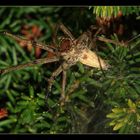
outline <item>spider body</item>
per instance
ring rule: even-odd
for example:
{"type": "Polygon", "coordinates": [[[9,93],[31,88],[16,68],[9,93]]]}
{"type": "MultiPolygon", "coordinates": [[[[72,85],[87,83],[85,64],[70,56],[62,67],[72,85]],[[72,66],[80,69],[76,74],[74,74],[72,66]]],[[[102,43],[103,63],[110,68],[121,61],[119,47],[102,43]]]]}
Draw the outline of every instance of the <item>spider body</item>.
{"type": "Polygon", "coordinates": [[[66,49],[63,49],[63,51],[61,51],[60,55],[63,59],[69,66],[69,67],[76,64],[78,62],[80,62],[84,64],[85,65],[96,68],[100,68],[100,66],[98,60],[98,58],[100,62],[103,69],[107,69],[109,65],[94,52],[89,49],[89,47],[92,43],[92,39],[91,41],[90,38],[86,32],[82,34],[79,38],[72,41],[73,40],[69,40],[68,42],[68,39],[63,42],[63,40],[60,48],[62,47],[64,48],[63,44],[64,46],[65,44],[66,49]],[[68,49],[67,49],[66,45],[67,47],[68,45],[68,49]]]}

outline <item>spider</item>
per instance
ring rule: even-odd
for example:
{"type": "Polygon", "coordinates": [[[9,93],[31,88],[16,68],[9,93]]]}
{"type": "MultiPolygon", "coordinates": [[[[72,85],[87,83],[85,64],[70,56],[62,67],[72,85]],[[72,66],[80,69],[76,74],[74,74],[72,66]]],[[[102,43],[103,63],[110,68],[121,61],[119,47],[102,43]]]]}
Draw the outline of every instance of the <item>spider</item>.
{"type": "MultiPolygon", "coordinates": [[[[92,48],[95,44],[95,40],[94,38],[100,31],[100,30],[97,31],[93,37],[92,38],[92,33],[89,31],[83,33],[77,38],[75,38],[67,28],[61,23],[57,27],[55,31],[56,32],[57,32],[59,28],[67,37],[63,38],[59,38],[60,42],[59,41],[59,46],[55,47],[50,46],[52,45],[48,45],[32,40],[34,41],[31,41],[27,39],[25,39],[19,36],[14,35],[8,32],[3,32],[1,33],[12,38],[16,40],[17,41],[21,41],[25,43],[27,45],[31,45],[34,47],[40,48],[44,50],[48,51],[54,54],[53,58],[43,58],[37,59],[28,63],[24,64],[22,64],[8,68],[0,70],[0,74],[5,74],[12,71],[22,69],[29,66],[33,66],[39,64],[51,63],[54,62],[62,60],[63,62],[52,74],[48,81],[48,92],[51,92],[51,90],[55,77],[57,77],[62,71],[63,75],[62,84],[61,100],[63,100],[65,97],[66,74],[66,71],[72,66],[77,64],[77,62],[81,62],[83,64],[91,67],[100,69],[107,70],[109,66],[109,64],[95,53],[96,52],[91,51],[91,46],[92,48]]],[[[110,42],[116,44],[116,42],[112,40],[103,38],[104,37],[102,37],[95,38],[97,39],[106,42],[110,42]]],[[[53,42],[56,43],[56,39],[54,39],[53,42]]],[[[119,43],[118,41],[117,44],[119,43]]]]}

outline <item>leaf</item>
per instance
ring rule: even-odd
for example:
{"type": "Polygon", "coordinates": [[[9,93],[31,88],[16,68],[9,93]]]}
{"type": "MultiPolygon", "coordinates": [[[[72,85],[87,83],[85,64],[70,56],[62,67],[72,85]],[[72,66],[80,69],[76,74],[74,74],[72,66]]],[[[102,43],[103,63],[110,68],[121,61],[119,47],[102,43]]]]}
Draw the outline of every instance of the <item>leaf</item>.
{"type": "Polygon", "coordinates": [[[27,101],[25,100],[26,101],[22,100],[19,100],[21,101],[17,102],[17,105],[20,106],[27,106],[29,103],[28,99],[27,101]]]}
{"type": "Polygon", "coordinates": [[[129,99],[128,100],[128,105],[131,109],[132,108],[136,109],[136,104],[134,103],[129,99]]]}
{"type": "Polygon", "coordinates": [[[34,96],[34,90],[32,86],[29,87],[29,92],[30,98],[33,98],[34,96]]]}
{"type": "MultiPolygon", "coordinates": [[[[2,69],[2,65],[6,66],[10,66],[9,65],[7,62],[0,60],[1,67],[2,69]]],[[[4,66],[4,68],[5,68],[5,67],[4,66]]]]}
{"type": "Polygon", "coordinates": [[[64,116],[63,117],[59,117],[57,120],[57,122],[67,122],[68,120],[68,118],[64,116]]]}
{"type": "Polygon", "coordinates": [[[90,83],[88,84],[94,85],[96,87],[101,88],[102,86],[101,82],[100,84],[99,81],[93,80],[95,79],[87,78],[86,77],[86,81],[90,83]]]}
{"type": "Polygon", "coordinates": [[[32,100],[30,97],[24,95],[20,97],[22,98],[21,99],[29,101],[32,100]]]}
{"type": "Polygon", "coordinates": [[[27,108],[29,109],[26,109],[22,112],[21,117],[22,120],[22,124],[26,124],[27,122],[27,124],[33,122],[34,120],[34,115],[33,117],[34,112],[31,108],[27,108]]]}
{"type": "Polygon", "coordinates": [[[13,104],[15,104],[16,100],[15,102],[15,99],[12,94],[8,89],[6,92],[6,93],[8,97],[13,104]]]}
{"type": "Polygon", "coordinates": [[[5,82],[8,76],[9,75],[6,75],[0,78],[0,85],[3,85],[5,82]]]}
{"type": "Polygon", "coordinates": [[[48,97],[46,106],[53,108],[55,105],[56,107],[58,103],[54,101],[56,100],[53,100],[49,98],[48,97]]]}
{"type": "Polygon", "coordinates": [[[11,75],[8,75],[6,80],[5,83],[5,89],[8,89],[10,85],[12,77],[11,75]]]}
{"type": "Polygon", "coordinates": [[[12,118],[14,119],[11,119],[0,121],[0,127],[9,125],[16,122],[17,121],[16,118],[12,118]]]}
{"type": "Polygon", "coordinates": [[[0,119],[4,118],[8,116],[8,112],[6,108],[0,108],[0,119]]]}
{"type": "Polygon", "coordinates": [[[117,122],[122,122],[126,123],[129,122],[129,118],[126,116],[120,119],[117,119],[117,122]]]}
{"type": "Polygon", "coordinates": [[[112,112],[117,113],[124,112],[123,108],[114,108],[113,107],[112,112]]]}
{"type": "Polygon", "coordinates": [[[114,113],[109,113],[111,114],[107,114],[106,117],[108,118],[112,118],[112,119],[117,117],[118,116],[114,113]]]}
{"type": "Polygon", "coordinates": [[[13,60],[13,64],[14,66],[18,64],[16,52],[15,48],[12,48],[13,60]]]}
{"type": "Polygon", "coordinates": [[[108,115],[105,117],[109,118],[113,118],[111,119],[123,117],[123,116],[127,114],[125,112],[121,112],[119,113],[115,114],[117,113],[113,113],[107,114],[108,115]]]}
{"type": "Polygon", "coordinates": [[[37,93],[37,96],[42,99],[45,99],[45,95],[42,93],[37,93]]]}
{"type": "Polygon", "coordinates": [[[19,93],[18,92],[14,90],[10,90],[13,96],[15,96],[15,97],[19,95],[19,93]]]}
{"type": "Polygon", "coordinates": [[[28,131],[31,133],[36,133],[37,129],[36,131],[36,128],[31,127],[33,126],[28,126],[28,131]]]}
{"type": "Polygon", "coordinates": [[[51,128],[51,124],[50,124],[46,121],[41,121],[41,122],[34,125],[34,127],[39,129],[42,128],[42,129],[47,128],[51,128]]]}
{"type": "Polygon", "coordinates": [[[51,113],[47,112],[43,112],[43,116],[50,119],[53,119],[53,115],[51,113]]]}
{"type": "Polygon", "coordinates": [[[84,90],[80,90],[76,92],[75,92],[70,96],[72,99],[77,97],[85,93],[85,91],[84,90]]]}
{"type": "Polygon", "coordinates": [[[115,122],[114,120],[109,123],[110,126],[114,126],[116,124],[116,120],[115,122]]]}
{"type": "Polygon", "coordinates": [[[83,75],[84,71],[85,73],[84,68],[83,64],[79,63],[77,63],[79,70],[83,75]]]}
{"type": "Polygon", "coordinates": [[[42,99],[38,99],[37,97],[36,103],[40,106],[44,106],[45,105],[45,101],[42,99]]]}
{"type": "Polygon", "coordinates": [[[16,20],[11,24],[10,25],[11,28],[15,28],[17,26],[21,24],[21,20],[16,20]]]}
{"type": "Polygon", "coordinates": [[[90,104],[89,99],[88,99],[84,96],[82,95],[78,95],[80,96],[77,96],[80,100],[85,102],[86,103],[90,104]]]}
{"type": "Polygon", "coordinates": [[[55,81],[54,84],[55,87],[60,94],[61,91],[61,84],[60,86],[59,82],[55,81]]]}
{"type": "Polygon", "coordinates": [[[118,130],[126,124],[123,122],[119,122],[121,123],[117,123],[113,128],[114,131],[118,130]]]}
{"type": "MultiPolygon", "coordinates": [[[[24,50],[23,50],[15,41],[14,46],[16,49],[21,55],[24,59],[24,60],[29,61],[30,60],[27,56],[24,50]]],[[[14,41],[13,40],[13,42],[14,42],[14,41]]]]}
{"type": "Polygon", "coordinates": [[[140,114],[136,113],[137,121],[138,122],[140,122],[140,114]]]}
{"type": "Polygon", "coordinates": [[[11,103],[12,102],[7,102],[8,111],[9,109],[11,112],[15,112],[15,108],[14,107],[11,103]]]}

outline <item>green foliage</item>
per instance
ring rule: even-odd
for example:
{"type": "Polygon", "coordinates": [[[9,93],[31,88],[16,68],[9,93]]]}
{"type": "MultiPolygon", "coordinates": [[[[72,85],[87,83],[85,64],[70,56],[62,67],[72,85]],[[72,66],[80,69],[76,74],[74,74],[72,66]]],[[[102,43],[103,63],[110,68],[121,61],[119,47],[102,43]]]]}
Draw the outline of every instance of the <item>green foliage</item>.
{"type": "Polygon", "coordinates": [[[112,112],[112,113],[107,114],[107,118],[109,118],[113,120],[109,122],[109,126],[113,126],[113,131],[119,130],[119,133],[139,133],[139,105],[140,89],[139,91],[140,86],[139,79],[140,74],[139,67],[139,54],[137,49],[139,45],[139,39],[137,39],[134,44],[132,43],[130,47],[131,48],[125,48],[120,46],[114,47],[110,44],[107,44],[109,48],[111,51],[111,55],[109,56],[111,61],[110,62],[112,66],[112,69],[106,73],[106,78],[102,80],[105,93],[105,97],[106,95],[108,99],[104,100],[104,103],[110,105],[112,112]]]}
{"type": "Polygon", "coordinates": [[[92,7],[93,11],[93,15],[94,14],[99,17],[106,18],[111,18],[113,14],[114,18],[115,17],[117,16],[120,11],[121,11],[124,16],[126,16],[134,13],[138,15],[139,15],[140,9],[140,7],[138,6],[90,6],[89,8],[91,9],[92,7]]]}
{"type": "Polygon", "coordinates": [[[131,101],[133,100],[128,99],[127,106],[126,108],[118,107],[116,107],[112,109],[112,113],[108,114],[107,117],[112,119],[112,120],[109,124],[110,126],[114,126],[113,129],[114,130],[119,130],[119,133],[139,133],[139,128],[140,116],[139,104],[140,102],[138,101],[135,103],[131,101]]]}

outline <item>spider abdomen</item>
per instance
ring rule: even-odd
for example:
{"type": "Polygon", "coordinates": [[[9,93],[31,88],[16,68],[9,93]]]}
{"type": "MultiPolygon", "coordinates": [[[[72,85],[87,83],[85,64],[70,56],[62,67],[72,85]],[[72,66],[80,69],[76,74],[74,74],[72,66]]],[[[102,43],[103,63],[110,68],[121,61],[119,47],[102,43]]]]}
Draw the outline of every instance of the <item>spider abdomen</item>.
{"type": "Polygon", "coordinates": [[[80,56],[79,60],[82,64],[92,67],[101,69],[102,66],[102,69],[108,69],[109,66],[107,62],[98,56],[97,55],[96,53],[87,48],[85,48],[82,52],[80,56]]]}

